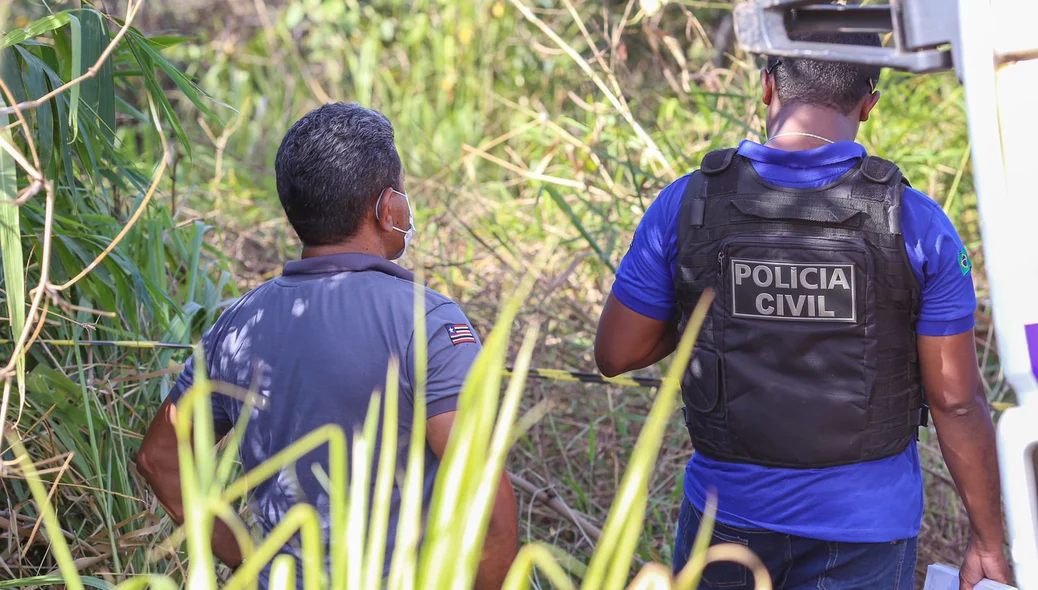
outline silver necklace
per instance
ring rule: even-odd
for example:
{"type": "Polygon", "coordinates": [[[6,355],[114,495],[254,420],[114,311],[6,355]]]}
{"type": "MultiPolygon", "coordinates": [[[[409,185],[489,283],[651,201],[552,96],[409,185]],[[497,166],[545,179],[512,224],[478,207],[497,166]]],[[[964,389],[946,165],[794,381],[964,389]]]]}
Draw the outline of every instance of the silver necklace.
{"type": "Polygon", "coordinates": [[[817,135],[809,133],[801,132],[782,132],[770,137],[766,143],[768,143],[772,140],[779,137],[786,136],[800,136],[812,138],[820,140],[826,142],[827,144],[831,144],[835,143],[834,141],[824,137],[817,135]]]}

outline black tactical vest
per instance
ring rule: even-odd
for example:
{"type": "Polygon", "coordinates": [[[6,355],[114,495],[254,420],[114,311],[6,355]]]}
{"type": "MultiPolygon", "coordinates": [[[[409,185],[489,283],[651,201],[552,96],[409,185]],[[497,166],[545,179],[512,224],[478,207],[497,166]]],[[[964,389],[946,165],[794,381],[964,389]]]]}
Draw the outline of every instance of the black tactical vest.
{"type": "Polygon", "coordinates": [[[687,425],[696,451],[715,459],[786,468],[818,468],[880,459],[904,451],[925,419],[915,331],[920,291],[908,261],[900,225],[901,196],[907,183],[894,163],[868,156],[834,183],[815,189],[794,189],[772,185],[758,175],[750,162],[731,149],[709,153],[689,182],[680,210],[676,294],[683,331],[703,290],[713,287],[716,296],[682,385],[687,425]]]}

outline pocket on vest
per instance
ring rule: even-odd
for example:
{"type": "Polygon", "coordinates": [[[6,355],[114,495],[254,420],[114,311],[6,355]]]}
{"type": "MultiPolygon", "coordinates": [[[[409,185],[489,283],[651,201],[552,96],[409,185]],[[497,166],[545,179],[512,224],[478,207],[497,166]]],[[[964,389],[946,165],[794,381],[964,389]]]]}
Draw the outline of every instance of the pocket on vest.
{"type": "Polygon", "coordinates": [[[721,397],[721,358],[714,352],[703,349],[696,349],[686,372],[686,385],[683,389],[686,393],[686,404],[694,413],[706,413],[713,412],[717,407],[721,397]]]}

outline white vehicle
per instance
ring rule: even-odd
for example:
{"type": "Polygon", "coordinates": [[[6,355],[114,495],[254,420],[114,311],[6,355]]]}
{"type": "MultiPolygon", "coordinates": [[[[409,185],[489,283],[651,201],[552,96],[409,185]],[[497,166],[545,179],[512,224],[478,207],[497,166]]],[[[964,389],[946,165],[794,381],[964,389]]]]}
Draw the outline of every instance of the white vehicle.
{"type": "MultiPolygon", "coordinates": [[[[1038,141],[1038,110],[1032,105],[1038,86],[1038,3],[1034,0],[891,0],[891,5],[835,6],[821,0],[750,0],[735,7],[736,35],[744,48],[753,53],[870,64],[919,73],[955,69],[965,89],[973,167],[981,221],[985,266],[991,289],[995,324],[1004,375],[1017,394],[1019,405],[1006,411],[998,422],[998,448],[1013,563],[1020,590],[1038,590],[1038,195],[1032,142],[1038,141]],[[884,48],[835,45],[791,41],[789,34],[815,31],[838,32],[893,32],[893,46],[884,48]]],[[[949,571],[945,566],[931,566],[926,588],[944,590],[949,571]]]]}

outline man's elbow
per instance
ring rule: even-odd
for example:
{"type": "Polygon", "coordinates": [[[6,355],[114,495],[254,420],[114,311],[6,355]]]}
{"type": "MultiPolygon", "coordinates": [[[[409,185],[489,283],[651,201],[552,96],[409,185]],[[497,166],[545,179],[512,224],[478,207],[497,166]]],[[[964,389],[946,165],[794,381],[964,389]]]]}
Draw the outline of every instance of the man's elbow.
{"type": "Polygon", "coordinates": [[[595,359],[599,372],[606,377],[614,377],[624,372],[623,364],[613,355],[606,349],[602,347],[596,346],[595,351],[595,359]]]}
{"type": "Polygon", "coordinates": [[[160,486],[165,479],[180,472],[176,453],[165,449],[157,448],[146,440],[140,449],[136,457],[135,463],[137,470],[149,485],[154,489],[160,486]]]}
{"type": "Polygon", "coordinates": [[[974,396],[957,400],[931,400],[929,403],[931,413],[955,419],[967,419],[979,416],[989,417],[989,407],[986,398],[979,396],[974,396]]]}
{"type": "Polygon", "coordinates": [[[135,462],[136,469],[147,482],[152,485],[161,469],[157,464],[151,453],[143,446],[138,453],[135,462]]]}

